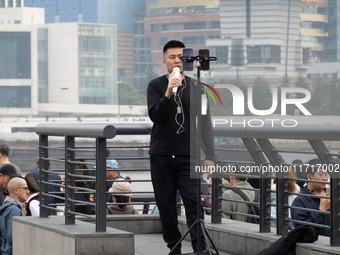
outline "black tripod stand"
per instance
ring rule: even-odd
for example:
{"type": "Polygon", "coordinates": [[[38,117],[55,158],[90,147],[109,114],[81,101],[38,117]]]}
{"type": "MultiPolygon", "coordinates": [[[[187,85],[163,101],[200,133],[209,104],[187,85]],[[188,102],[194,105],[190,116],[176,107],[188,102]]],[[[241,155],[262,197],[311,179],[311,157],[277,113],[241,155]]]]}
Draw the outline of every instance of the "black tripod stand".
{"type": "MultiPolygon", "coordinates": [[[[202,113],[202,89],[201,91],[202,84],[200,81],[200,70],[209,70],[209,61],[215,61],[217,57],[209,57],[209,50],[199,50],[199,56],[195,57],[189,56],[184,56],[180,58],[184,62],[192,62],[197,61],[197,80],[196,85],[197,97],[196,95],[197,113],[196,125],[197,131],[197,146],[195,154],[196,154],[196,165],[199,166],[201,165],[201,135],[202,113]]],[[[219,254],[206,229],[205,228],[203,219],[201,219],[201,177],[199,172],[199,176],[197,176],[197,193],[196,197],[197,201],[197,218],[194,223],[190,226],[188,230],[176,244],[170,252],[171,253],[179,245],[196,225],[197,231],[197,250],[193,253],[185,253],[188,254],[193,254],[198,255],[203,254],[219,254]],[[203,235],[205,245],[206,243],[207,250],[202,251],[202,235],[203,235]],[[213,247],[215,253],[213,253],[210,247],[209,242],[213,247]]],[[[186,48],[182,51],[185,52],[186,48]]]]}

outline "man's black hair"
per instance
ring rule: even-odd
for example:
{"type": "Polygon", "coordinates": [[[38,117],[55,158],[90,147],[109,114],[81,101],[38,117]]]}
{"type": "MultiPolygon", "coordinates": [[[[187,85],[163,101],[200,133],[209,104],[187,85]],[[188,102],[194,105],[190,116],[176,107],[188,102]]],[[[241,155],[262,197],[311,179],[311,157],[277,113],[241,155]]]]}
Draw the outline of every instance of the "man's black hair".
{"type": "Polygon", "coordinates": [[[8,157],[9,155],[9,148],[6,144],[2,144],[1,146],[0,144],[0,154],[1,154],[8,157]]]}
{"type": "Polygon", "coordinates": [[[308,175],[314,176],[315,173],[319,170],[321,165],[322,165],[322,161],[318,158],[314,158],[310,160],[308,160],[304,170],[306,174],[307,179],[308,177],[308,175]]]}
{"type": "Polygon", "coordinates": [[[163,54],[170,48],[185,48],[185,45],[181,42],[176,40],[172,40],[168,42],[164,45],[163,50],[163,54]]]}

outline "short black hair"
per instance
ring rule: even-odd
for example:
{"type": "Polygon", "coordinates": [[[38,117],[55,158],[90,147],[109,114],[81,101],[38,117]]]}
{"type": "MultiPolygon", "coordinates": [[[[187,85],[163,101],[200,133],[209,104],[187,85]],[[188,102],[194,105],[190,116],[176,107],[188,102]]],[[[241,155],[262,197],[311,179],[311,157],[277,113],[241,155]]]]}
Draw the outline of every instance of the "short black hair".
{"type": "Polygon", "coordinates": [[[315,173],[321,168],[322,162],[319,158],[314,158],[310,160],[308,160],[304,170],[306,174],[306,178],[308,178],[308,175],[314,176],[315,173]]]}
{"type": "Polygon", "coordinates": [[[172,40],[168,42],[164,45],[163,50],[163,54],[170,48],[185,48],[185,45],[180,41],[174,40],[172,40]]]}
{"type": "Polygon", "coordinates": [[[6,144],[2,144],[1,146],[0,144],[0,154],[4,155],[2,156],[7,156],[8,158],[9,154],[9,148],[6,144]]]}

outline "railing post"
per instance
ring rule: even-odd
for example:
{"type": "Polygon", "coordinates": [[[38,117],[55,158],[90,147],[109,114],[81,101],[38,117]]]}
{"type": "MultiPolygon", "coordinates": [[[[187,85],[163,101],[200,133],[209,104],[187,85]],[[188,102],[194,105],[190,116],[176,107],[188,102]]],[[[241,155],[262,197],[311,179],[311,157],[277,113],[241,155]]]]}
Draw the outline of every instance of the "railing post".
{"type": "Polygon", "coordinates": [[[211,196],[212,196],[211,215],[211,222],[217,224],[222,222],[221,205],[222,190],[221,188],[222,182],[221,178],[217,177],[214,172],[212,178],[212,192],[211,196]]]}
{"type": "MultiPolygon", "coordinates": [[[[282,171],[277,171],[278,175],[276,187],[276,212],[277,210],[276,218],[277,226],[276,230],[278,235],[285,235],[288,231],[288,222],[284,220],[288,217],[288,203],[287,186],[288,188],[287,181],[285,177],[288,176],[282,171]]],[[[275,148],[267,138],[260,138],[256,140],[260,146],[272,165],[274,167],[278,167],[282,166],[283,162],[281,157],[275,148]]]]}
{"type": "MultiPolygon", "coordinates": [[[[260,183],[259,181],[260,189],[260,232],[270,232],[271,224],[269,220],[270,214],[270,185],[271,185],[270,180],[269,173],[261,171],[259,175],[260,177],[260,183]]],[[[257,165],[258,166],[263,166],[268,165],[268,163],[265,158],[260,148],[253,138],[242,138],[242,140],[257,165]]],[[[259,171],[261,168],[259,167],[259,171]]]]}
{"type": "Polygon", "coordinates": [[[65,223],[66,225],[70,225],[75,224],[75,215],[71,213],[70,212],[70,211],[74,212],[75,210],[75,206],[74,202],[69,200],[70,199],[74,199],[75,197],[75,192],[74,188],[70,188],[70,186],[74,187],[75,185],[75,180],[74,176],[70,176],[69,174],[74,174],[74,165],[69,162],[73,161],[75,157],[75,152],[69,149],[74,149],[75,145],[75,139],[74,137],[66,136],[65,139],[65,223]]]}
{"type": "Polygon", "coordinates": [[[106,190],[107,183],[106,182],[106,138],[97,138],[96,141],[96,192],[95,196],[96,204],[96,232],[106,232],[106,199],[107,195],[106,190]]]}
{"type": "Polygon", "coordinates": [[[48,185],[43,182],[48,182],[48,173],[45,172],[48,168],[48,161],[45,159],[48,158],[48,136],[46,135],[39,135],[39,170],[39,176],[40,180],[39,182],[40,196],[39,194],[40,200],[40,217],[47,218],[49,213],[48,214],[48,210],[49,209],[44,206],[48,206],[48,197],[44,194],[48,194],[48,185]]]}

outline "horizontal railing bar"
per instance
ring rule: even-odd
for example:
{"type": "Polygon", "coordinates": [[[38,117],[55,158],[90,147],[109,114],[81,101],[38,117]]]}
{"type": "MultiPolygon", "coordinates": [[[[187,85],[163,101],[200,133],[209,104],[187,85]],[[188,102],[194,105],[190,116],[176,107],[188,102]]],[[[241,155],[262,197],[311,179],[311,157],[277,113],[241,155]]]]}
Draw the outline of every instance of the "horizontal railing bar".
{"type": "Polygon", "coordinates": [[[129,123],[127,124],[123,123],[115,124],[117,123],[113,124],[111,124],[115,127],[117,136],[118,135],[147,135],[151,134],[152,126],[154,124],[150,123],[141,123],[135,124],[129,123]]]}
{"type": "Polygon", "coordinates": [[[115,137],[117,133],[116,128],[111,125],[99,123],[76,123],[78,124],[72,123],[40,123],[35,127],[35,131],[38,135],[57,136],[83,137],[96,138],[105,138],[109,139],[115,137]]]}
{"type": "Polygon", "coordinates": [[[320,224],[308,222],[306,221],[302,221],[290,219],[287,219],[287,221],[295,223],[298,223],[302,225],[307,225],[315,227],[325,228],[326,229],[330,229],[330,226],[320,224]]]}
{"type": "Polygon", "coordinates": [[[44,149],[55,150],[59,150],[63,151],[66,149],[63,147],[56,147],[46,146],[42,146],[40,147],[44,149]]]}
{"type": "Polygon", "coordinates": [[[226,136],[231,137],[250,138],[254,137],[256,138],[285,139],[308,140],[331,140],[340,141],[340,125],[313,125],[299,124],[293,128],[286,127],[277,125],[273,127],[270,125],[264,125],[260,127],[253,127],[240,125],[230,126],[223,124],[219,124],[221,125],[215,123],[213,128],[214,136],[226,136]]]}
{"type": "Polygon", "coordinates": [[[303,211],[312,212],[328,215],[330,215],[330,212],[328,211],[324,211],[317,209],[312,209],[304,207],[289,206],[287,205],[286,204],[287,208],[303,211]]]}

